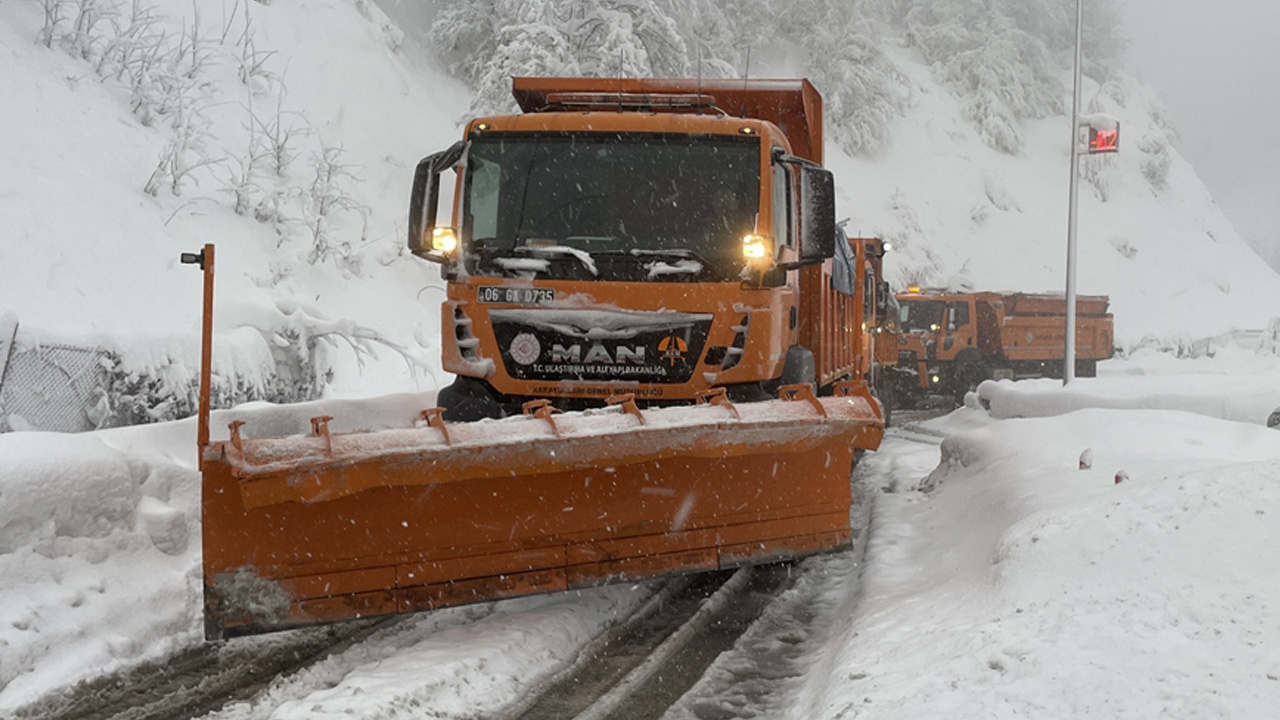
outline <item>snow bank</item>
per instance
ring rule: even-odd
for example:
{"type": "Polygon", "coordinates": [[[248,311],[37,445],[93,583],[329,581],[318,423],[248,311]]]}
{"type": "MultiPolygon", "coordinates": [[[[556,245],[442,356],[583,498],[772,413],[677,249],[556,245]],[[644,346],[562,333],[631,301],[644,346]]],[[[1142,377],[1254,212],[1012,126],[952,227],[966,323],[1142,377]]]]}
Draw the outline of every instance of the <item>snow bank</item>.
{"type": "Polygon", "coordinates": [[[1102,363],[1097,378],[1078,378],[1064,389],[1060,380],[987,381],[978,388],[978,396],[994,418],[1039,417],[1061,414],[1084,408],[1136,409],[1141,408],[1180,410],[1228,420],[1264,424],[1270,413],[1280,407],[1280,355],[1246,351],[1237,348],[1213,358],[1177,359],[1166,353],[1140,351],[1127,360],[1114,360],[1102,363]]]}
{"type": "Polygon", "coordinates": [[[1193,717],[1211,711],[1237,717],[1267,717],[1280,709],[1272,679],[1280,669],[1270,647],[1280,640],[1280,609],[1268,601],[1278,591],[1268,515],[1280,512],[1276,461],[1204,471],[1191,477],[1167,476],[1163,471],[1233,462],[1233,450],[1262,442],[1262,436],[1233,439],[1226,453],[1189,448],[1178,468],[1159,467],[1165,460],[1159,449],[1186,442],[1192,425],[1202,443],[1229,424],[1184,415],[1187,427],[1165,429],[1155,413],[1115,427],[1098,410],[1059,421],[1009,421],[1023,432],[975,434],[949,453],[946,480],[930,500],[890,495],[874,536],[862,604],[848,633],[838,638],[823,699],[812,698],[797,717],[833,717],[856,710],[884,718],[933,716],[954,713],[990,717],[1008,713],[1052,717],[1193,717]],[[1074,469],[1080,439],[1100,445],[1101,433],[1128,439],[1160,462],[1106,448],[1109,469],[1082,473],[1074,469]],[[1027,442],[1053,446],[1059,463],[1043,462],[1036,453],[1015,451],[1027,442]],[[1132,480],[1116,488],[1109,470],[1119,464],[1130,468],[1132,480]],[[1063,429],[1071,431],[1065,443],[1055,440],[1063,429]]]}
{"type": "Polygon", "coordinates": [[[29,432],[20,442],[1,436],[0,441],[15,448],[0,447],[5,459],[5,473],[8,478],[0,491],[0,555],[13,553],[19,547],[52,542],[59,538],[101,538],[115,531],[131,529],[139,497],[139,480],[125,457],[92,436],[69,436],[29,432]],[[51,463],[49,458],[59,458],[60,462],[51,463]]]}
{"type": "MultiPolygon", "coordinates": [[[[1274,517],[1280,510],[1280,442],[1272,429],[1174,411],[1085,409],[1054,417],[974,422],[976,429],[945,438],[938,467],[917,482],[924,491],[888,492],[878,501],[860,598],[849,602],[849,624],[833,631],[792,717],[920,718],[957,714],[975,717],[1270,717],[1280,712],[1280,658],[1273,649],[1280,640],[1280,578],[1271,570],[1280,558],[1274,539],[1274,517]],[[1093,454],[1092,469],[1077,469],[1085,449],[1093,454]],[[1117,485],[1115,475],[1123,469],[1129,479],[1117,485]]],[[[898,451],[893,438],[870,462],[892,464],[898,451]]],[[[986,415],[970,408],[955,415],[986,415]]]]}
{"type": "Polygon", "coordinates": [[[75,435],[28,433],[0,435],[0,609],[0,715],[33,699],[48,689],[121,666],[163,656],[173,648],[200,640],[199,529],[198,478],[194,471],[158,457],[151,451],[130,449],[132,431],[75,435]]]}

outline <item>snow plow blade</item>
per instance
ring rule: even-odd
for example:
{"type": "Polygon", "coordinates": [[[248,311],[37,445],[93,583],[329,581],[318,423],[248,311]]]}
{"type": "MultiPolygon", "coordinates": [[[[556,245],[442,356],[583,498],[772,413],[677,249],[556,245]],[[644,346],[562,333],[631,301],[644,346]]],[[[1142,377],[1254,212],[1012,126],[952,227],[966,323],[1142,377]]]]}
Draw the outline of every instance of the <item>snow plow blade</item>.
{"type": "Polygon", "coordinates": [[[206,636],[215,639],[319,623],[410,612],[674,573],[704,571],[837,549],[850,543],[850,477],[856,449],[876,449],[884,432],[879,407],[861,382],[837,386],[835,397],[816,398],[807,386],[783,387],[779,399],[732,406],[720,392],[701,405],[640,410],[628,397],[603,410],[555,415],[540,400],[526,406],[526,418],[445,425],[438,409],[427,410],[416,428],[330,435],[327,416],[313,419],[311,435],[248,440],[232,422],[230,440],[208,444],[203,456],[203,529],[206,636]]]}

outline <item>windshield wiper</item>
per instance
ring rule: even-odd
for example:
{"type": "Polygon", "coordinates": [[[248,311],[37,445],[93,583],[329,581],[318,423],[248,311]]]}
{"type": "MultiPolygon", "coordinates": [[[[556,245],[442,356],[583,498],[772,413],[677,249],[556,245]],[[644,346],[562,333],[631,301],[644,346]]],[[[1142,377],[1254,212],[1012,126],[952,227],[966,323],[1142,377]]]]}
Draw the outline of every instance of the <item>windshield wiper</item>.
{"type": "Polygon", "coordinates": [[[681,248],[657,249],[644,249],[636,248],[625,252],[635,257],[643,259],[652,258],[659,260],[675,259],[680,260],[691,260],[697,262],[704,268],[712,266],[707,260],[692,250],[681,248]]]}
{"type": "Polygon", "coordinates": [[[574,247],[563,245],[524,245],[512,249],[516,254],[529,255],[533,259],[540,259],[548,262],[550,258],[574,257],[595,277],[599,274],[591,253],[574,247]]]}

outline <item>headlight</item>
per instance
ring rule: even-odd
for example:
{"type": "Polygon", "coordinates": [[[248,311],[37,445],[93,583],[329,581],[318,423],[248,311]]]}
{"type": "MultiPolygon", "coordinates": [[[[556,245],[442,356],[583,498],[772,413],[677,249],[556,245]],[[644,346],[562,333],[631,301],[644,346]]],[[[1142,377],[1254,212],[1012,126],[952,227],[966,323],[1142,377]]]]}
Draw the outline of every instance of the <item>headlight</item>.
{"type": "Polygon", "coordinates": [[[446,254],[451,254],[458,248],[458,239],[452,227],[437,227],[432,229],[432,239],[431,244],[432,250],[446,254]]]}
{"type": "Polygon", "coordinates": [[[749,260],[754,261],[766,259],[770,256],[771,248],[771,243],[769,238],[761,235],[750,234],[742,237],[742,247],[743,257],[749,260]]]}

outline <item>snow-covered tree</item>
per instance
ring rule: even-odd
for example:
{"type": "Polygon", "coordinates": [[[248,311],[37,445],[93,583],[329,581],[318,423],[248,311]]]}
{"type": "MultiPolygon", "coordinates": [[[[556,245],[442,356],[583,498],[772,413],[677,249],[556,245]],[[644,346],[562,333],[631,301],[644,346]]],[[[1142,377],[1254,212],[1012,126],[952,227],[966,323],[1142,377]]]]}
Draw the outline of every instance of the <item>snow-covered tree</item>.
{"type": "Polygon", "coordinates": [[[511,110],[514,106],[509,94],[509,78],[514,75],[559,75],[649,77],[686,75],[690,70],[688,54],[680,29],[667,11],[654,0],[451,0],[445,4],[429,35],[453,71],[475,85],[478,91],[472,110],[479,113],[511,110]]]}
{"type": "Polygon", "coordinates": [[[477,87],[473,113],[513,111],[509,80],[512,75],[561,75],[647,77],[739,77],[749,73],[750,50],[782,45],[801,55],[805,72],[827,99],[826,114],[833,138],[851,153],[877,150],[887,144],[889,122],[905,108],[910,96],[898,72],[880,49],[879,0],[740,0],[478,0],[447,0],[430,33],[434,44],[452,71],[477,87]]]}
{"type": "MultiPolygon", "coordinates": [[[[905,28],[907,38],[934,67],[937,77],[957,90],[963,101],[965,115],[976,124],[985,142],[1012,155],[1020,151],[1023,140],[1017,128],[1019,119],[1044,117],[1064,113],[1069,90],[1062,82],[1062,70],[1070,64],[1075,45],[1075,0],[890,0],[890,17],[905,28]]],[[[1094,0],[1086,17],[1086,70],[1092,70],[1100,82],[1112,77],[1123,43],[1117,31],[1116,6],[1112,0],[1094,0]]]]}
{"type": "Polygon", "coordinates": [[[883,51],[883,23],[877,20],[881,0],[820,0],[811,4],[806,13],[787,13],[791,19],[783,25],[791,43],[808,49],[806,72],[826,99],[825,115],[830,136],[849,154],[875,152],[889,145],[890,121],[902,114],[911,102],[910,89],[902,75],[883,51]]]}

